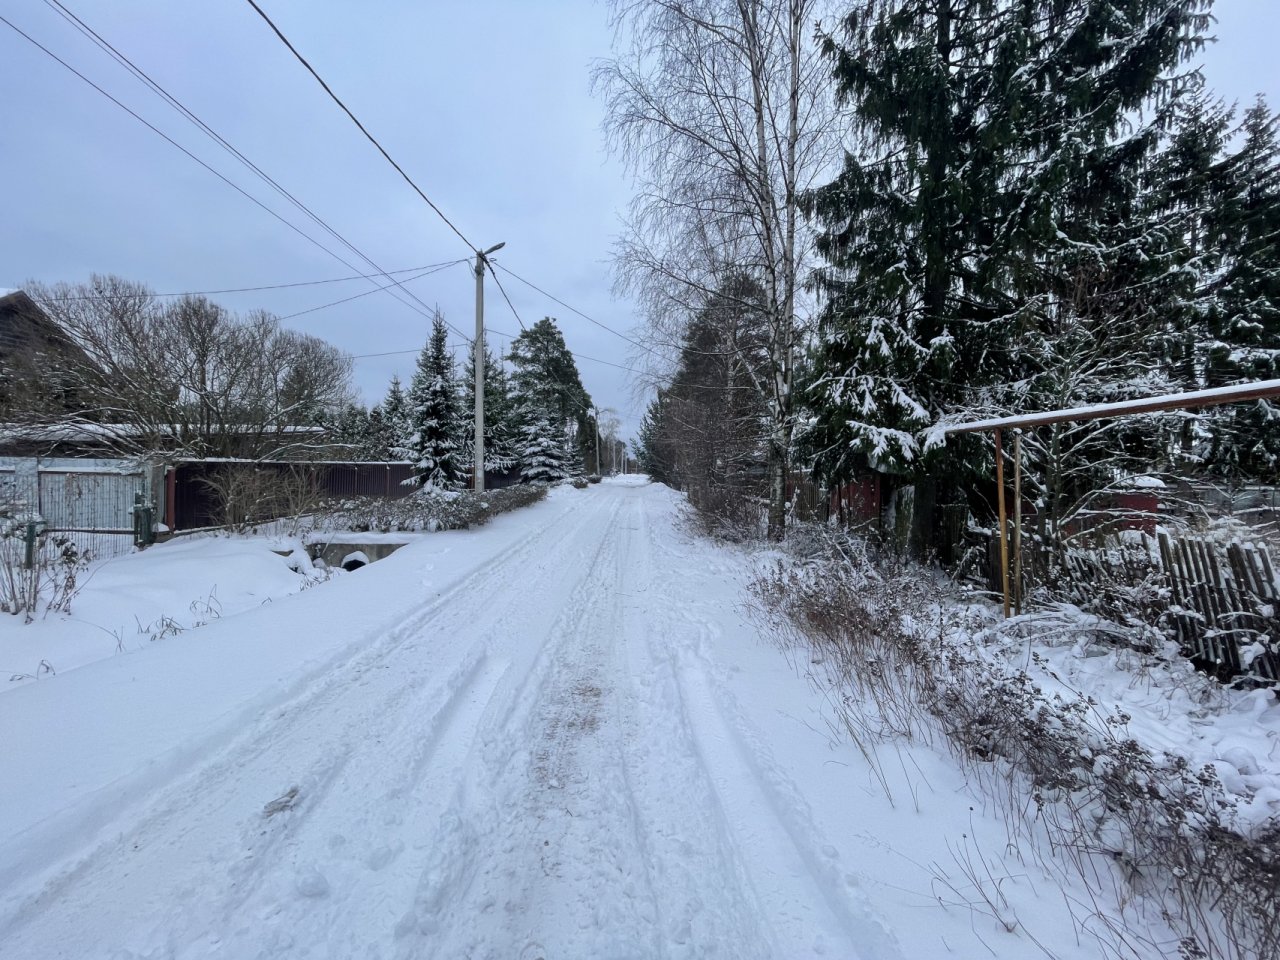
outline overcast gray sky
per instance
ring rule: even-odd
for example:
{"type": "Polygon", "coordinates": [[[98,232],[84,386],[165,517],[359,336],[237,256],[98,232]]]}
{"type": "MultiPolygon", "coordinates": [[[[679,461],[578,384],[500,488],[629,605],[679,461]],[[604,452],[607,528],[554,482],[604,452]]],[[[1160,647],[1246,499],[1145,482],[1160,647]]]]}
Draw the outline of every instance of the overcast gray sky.
{"type": "MultiPolygon", "coordinates": [[[[621,169],[602,149],[600,104],[589,95],[589,64],[610,52],[607,8],[594,0],[369,0],[360,4],[316,0],[259,0],[273,19],[390,152],[471,241],[484,246],[506,241],[499,262],[610,327],[627,334],[640,321],[630,304],[613,299],[609,252],[631,189],[621,169]]],[[[93,272],[118,274],[170,293],[336,278],[354,273],[210,174],[0,23],[0,218],[0,286],[21,286],[25,279],[81,281],[93,272]]],[[[62,0],[66,5],[382,268],[393,270],[465,258],[467,249],[365,141],[243,0],[195,3],[166,0],[62,0]]],[[[243,188],[361,269],[363,263],[277,196],[83,37],[42,0],[2,0],[0,13],[243,188]]],[[[1205,76],[1221,96],[1247,104],[1258,91],[1280,107],[1280,73],[1273,48],[1280,33],[1279,0],[1218,0],[1219,42],[1205,54],[1205,76]]],[[[595,402],[618,409],[630,434],[642,413],[626,372],[585,358],[628,365],[636,348],[507,277],[501,278],[524,322],[555,315],[595,402]]],[[[428,321],[384,292],[376,294],[286,320],[287,325],[325,338],[354,355],[418,350],[428,321]]],[[[213,297],[232,309],[267,308],[282,317],[370,289],[367,281],[213,297]]],[[[415,281],[409,288],[465,332],[474,330],[473,279],[461,264],[415,281]]],[[[357,358],[356,379],[368,403],[379,401],[393,372],[408,380],[414,355],[357,358]]],[[[487,323],[502,349],[519,326],[491,281],[487,287],[487,323]]]]}

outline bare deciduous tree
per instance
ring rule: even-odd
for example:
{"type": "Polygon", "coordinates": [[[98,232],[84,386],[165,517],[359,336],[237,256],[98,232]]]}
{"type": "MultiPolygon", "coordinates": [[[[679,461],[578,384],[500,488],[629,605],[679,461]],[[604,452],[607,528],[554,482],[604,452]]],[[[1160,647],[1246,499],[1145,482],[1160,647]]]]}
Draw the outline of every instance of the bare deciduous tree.
{"type": "Polygon", "coordinates": [[[815,32],[820,0],[615,0],[616,25],[631,38],[624,54],[599,66],[595,81],[607,100],[610,143],[631,163],[639,187],[628,232],[618,247],[622,286],[638,295],[650,319],[655,344],[679,350],[684,327],[724,287],[727,277],[751,276],[766,293],[762,304],[742,304],[761,313],[761,324],[768,332],[768,364],[752,382],[768,410],[769,534],[775,539],[783,534],[787,469],[794,424],[793,383],[802,277],[811,249],[810,233],[798,215],[797,200],[830,165],[835,151],[833,113],[827,69],[818,55],[815,32]]]}
{"type": "Polygon", "coordinates": [[[79,348],[46,357],[43,368],[29,374],[65,385],[75,400],[72,410],[31,409],[28,418],[84,426],[122,452],[178,452],[193,456],[279,456],[293,443],[288,428],[314,424],[316,414],[351,401],[351,359],[320,339],[281,329],[275,317],[260,310],[241,318],[202,297],[186,297],[164,304],[143,285],[109,276],[96,276],[82,284],[28,285],[28,292],[79,348]]]}

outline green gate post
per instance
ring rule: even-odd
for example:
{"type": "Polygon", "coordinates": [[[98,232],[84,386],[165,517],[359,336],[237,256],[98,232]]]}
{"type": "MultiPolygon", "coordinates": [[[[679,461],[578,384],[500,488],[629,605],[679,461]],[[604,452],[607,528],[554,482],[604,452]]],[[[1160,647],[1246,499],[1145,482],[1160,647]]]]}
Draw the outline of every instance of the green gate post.
{"type": "Polygon", "coordinates": [[[37,523],[34,521],[29,521],[26,525],[25,540],[25,547],[24,568],[29,570],[34,566],[35,552],[35,548],[37,536],[37,523]]]}
{"type": "Polygon", "coordinates": [[[144,503],[144,496],[143,492],[136,492],[133,510],[135,545],[141,547],[149,546],[154,543],[155,537],[154,533],[153,506],[144,503]]]}

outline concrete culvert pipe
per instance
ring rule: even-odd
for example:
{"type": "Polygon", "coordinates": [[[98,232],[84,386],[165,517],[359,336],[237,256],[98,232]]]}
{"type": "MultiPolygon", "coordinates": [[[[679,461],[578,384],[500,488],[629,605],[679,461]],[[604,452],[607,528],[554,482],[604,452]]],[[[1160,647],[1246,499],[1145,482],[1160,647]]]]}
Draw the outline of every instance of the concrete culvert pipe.
{"type": "Polygon", "coordinates": [[[355,551],[345,556],[341,564],[342,568],[347,571],[353,571],[362,567],[368,564],[369,560],[366,554],[362,551],[355,551]]]}

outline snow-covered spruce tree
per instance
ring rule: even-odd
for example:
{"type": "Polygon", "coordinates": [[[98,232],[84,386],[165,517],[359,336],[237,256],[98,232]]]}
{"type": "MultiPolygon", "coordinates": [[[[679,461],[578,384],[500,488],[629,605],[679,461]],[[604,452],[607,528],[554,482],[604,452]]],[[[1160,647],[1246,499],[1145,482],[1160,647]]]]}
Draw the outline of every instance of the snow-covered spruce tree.
{"type": "Polygon", "coordinates": [[[936,544],[933,504],[957,500],[989,473],[980,440],[961,439],[943,446],[928,427],[944,415],[979,410],[1033,409],[1052,401],[1036,381],[1052,364],[1063,304],[1088,303],[1095,311],[1088,323],[1142,321],[1161,315],[1166,289],[1151,293],[1152,276],[1168,269],[1166,234],[1132,218],[1140,192],[1140,174],[1179,86],[1168,76],[1199,41],[1208,0],[990,0],[959,5],[949,0],[861,2],[827,43],[841,96],[852,109],[857,145],[834,182],[810,194],[811,207],[826,228],[819,245],[828,264],[820,279],[829,296],[809,399],[814,412],[812,444],[823,472],[835,480],[868,462],[916,487],[913,543],[921,550],[936,544]],[[1152,107],[1159,91],[1163,108],[1139,117],[1138,110],[1152,107]]]}
{"type": "Polygon", "coordinates": [[[641,421],[639,429],[635,454],[637,466],[640,472],[647,474],[656,482],[664,483],[678,490],[678,483],[674,478],[668,453],[664,449],[662,434],[662,394],[660,389],[658,395],[651,401],[641,421]]]}
{"type": "Polygon", "coordinates": [[[517,455],[520,466],[522,483],[553,483],[571,477],[568,451],[563,432],[555,428],[545,416],[527,409],[517,444],[517,455]]]}
{"type": "MultiPolygon", "coordinates": [[[[568,349],[554,319],[548,317],[540,320],[513,340],[509,355],[513,368],[510,380],[511,393],[520,406],[521,433],[520,450],[528,449],[528,438],[525,431],[541,420],[545,420],[555,440],[564,447],[563,459],[566,469],[581,469],[583,445],[594,451],[594,422],[590,420],[591,399],[583,386],[572,354],[568,349]]],[[[521,466],[528,466],[521,453],[521,466]]]]}
{"type": "Polygon", "coordinates": [[[365,460],[370,440],[370,422],[369,415],[362,406],[349,404],[323,424],[327,429],[330,442],[338,448],[336,455],[338,459],[365,460]]]}
{"type": "Polygon", "coordinates": [[[452,489],[458,486],[460,474],[457,461],[456,437],[458,433],[455,380],[452,357],[447,348],[447,332],[442,316],[437,313],[433,320],[431,337],[419,357],[408,395],[409,418],[412,432],[409,438],[409,449],[419,485],[442,490],[452,489]]]}
{"type": "MultiPolygon", "coordinates": [[[[494,355],[485,349],[484,410],[485,470],[504,471],[511,468],[516,458],[515,446],[519,427],[506,371],[494,355]]],[[[460,463],[465,472],[473,471],[474,441],[474,406],[475,408],[474,343],[468,356],[461,380],[460,397],[460,409],[468,413],[461,420],[462,431],[459,443],[460,463]]]]}
{"type": "Polygon", "coordinates": [[[582,384],[574,358],[553,318],[545,317],[513,339],[508,356],[514,368],[510,380],[512,392],[530,409],[546,415],[551,422],[563,425],[576,418],[580,412],[591,409],[591,400],[582,384]]]}
{"type": "Polygon", "coordinates": [[[360,459],[378,462],[390,459],[387,447],[387,436],[386,425],[381,404],[376,404],[368,410],[366,429],[360,448],[360,459]]]}
{"type": "Polygon", "coordinates": [[[398,375],[392,375],[387,394],[382,404],[382,412],[386,434],[389,460],[409,460],[409,438],[412,432],[410,424],[409,405],[398,375]]]}
{"type": "MultiPolygon", "coordinates": [[[[564,453],[564,468],[566,476],[570,478],[581,478],[586,476],[587,471],[586,460],[582,443],[583,431],[576,429],[571,433],[566,435],[563,447],[564,453]]],[[[592,469],[594,469],[594,428],[591,432],[592,445],[590,449],[592,460],[592,469]]],[[[592,427],[594,427],[594,420],[590,420],[592,427]]]]}
{"type": "MultiPolygon", "coordinates": [[[[1276,132],[1280,122],[1260,96],[1246,113],[1236,134],[1241,146],[1223,161],[1225,185],[1216,225],[1222,253],[1220,277],[1206,345],[1206,383],[1210,386],[1253,380],[1280,378],[1280,141],[1276,132]]],[[[1272,400],[1219,409],[1208,421],[1209,447],[1206,455],[1210,472],[1235,481],[1270,481],[1280,474],[1280,405],[1272,400]]]]}

